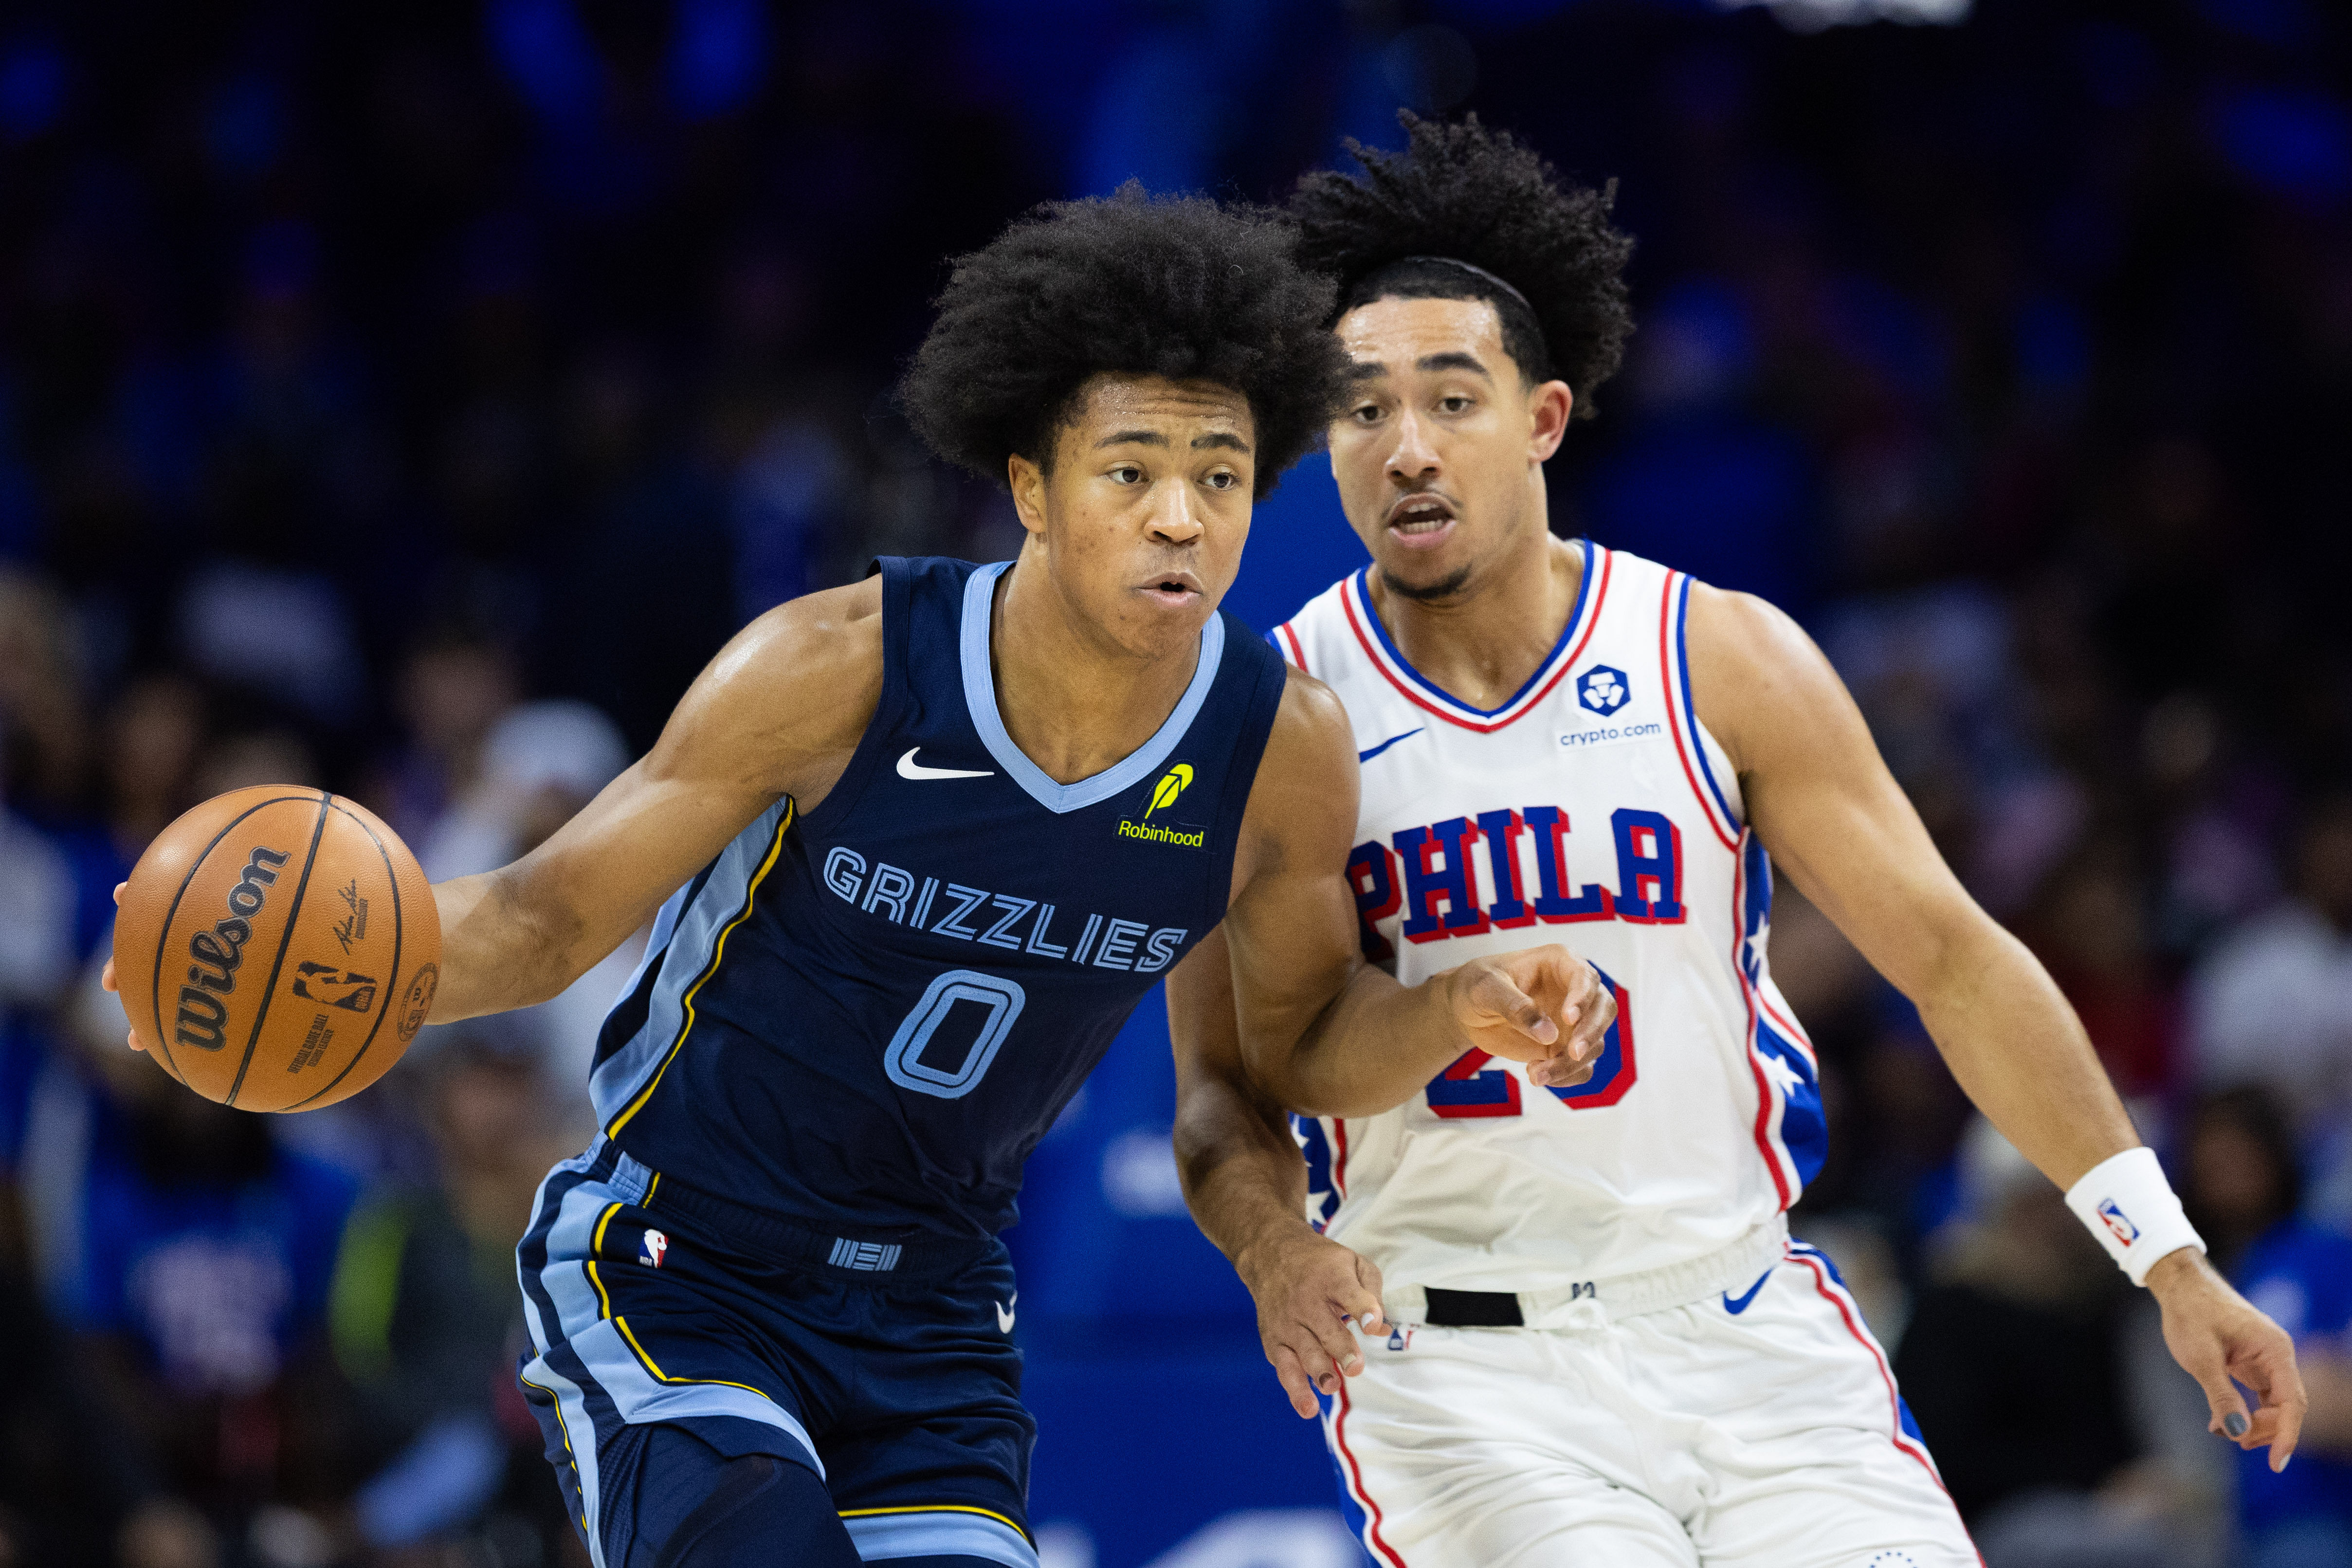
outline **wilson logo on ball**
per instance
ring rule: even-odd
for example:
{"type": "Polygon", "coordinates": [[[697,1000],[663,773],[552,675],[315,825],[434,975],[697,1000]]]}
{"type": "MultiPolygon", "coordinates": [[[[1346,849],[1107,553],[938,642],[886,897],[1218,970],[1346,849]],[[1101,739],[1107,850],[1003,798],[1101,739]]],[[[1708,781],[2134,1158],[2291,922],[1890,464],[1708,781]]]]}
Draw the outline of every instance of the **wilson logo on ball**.
{"type": "Polygon", "coordinates": [[[174,1042],[207,1051],[224,1047],[227,1009],[221,997],[233,994],[244,946],[251,936],[251,919],[260,912],[289,854],[257,846],[251,852],[239,880],[226,894],[229,915],[207,930],[198,930],[190,937],[188,983],[181,988],[174,1028],[174,1042]]]}

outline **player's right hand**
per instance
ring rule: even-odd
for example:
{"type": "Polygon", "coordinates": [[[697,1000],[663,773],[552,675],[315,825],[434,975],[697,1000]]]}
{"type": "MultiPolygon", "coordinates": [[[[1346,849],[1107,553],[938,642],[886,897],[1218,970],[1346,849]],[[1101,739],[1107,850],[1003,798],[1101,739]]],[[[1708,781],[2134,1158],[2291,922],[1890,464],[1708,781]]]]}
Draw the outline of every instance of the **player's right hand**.
{"type": "Polygon", "coordinates": [[[1492,1057],[1526,1063],[1528,1081],[1539,1088],[1568,1088],[1591,1078],[1617,1015],[1614,994],[1588,963],[1557,943],[1467,962],[1447,974],[1455,1022],[1472,1044],[1492,1057]]]}
{"type": "Polygon", "coordinates": [[[1343,1377],[1362,1372],[1363,1361],[1350,1331],[1350,1321],[1367,1332],[1384,1331],[1388,1326],[1380,1301],[1381,1278],[1377,1267],[1348,1248],[1319,1235],[1302,1221],[1276,1237],[1256,1243],[1236,1259],[1237,1271],[1254,1296],[1264,1352],[1299,1416],[1311,1419],[1320,1413],[1316,1394],[1336,1393],[1343,1377]]]}

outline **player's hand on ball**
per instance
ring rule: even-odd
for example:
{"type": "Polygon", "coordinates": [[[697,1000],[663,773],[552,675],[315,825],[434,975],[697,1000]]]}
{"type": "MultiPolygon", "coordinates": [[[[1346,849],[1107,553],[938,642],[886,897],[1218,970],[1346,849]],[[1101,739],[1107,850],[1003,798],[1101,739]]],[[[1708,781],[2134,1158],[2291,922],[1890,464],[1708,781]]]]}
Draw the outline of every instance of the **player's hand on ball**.
{"type": "Polygon", "coordinates": [[[1381,1278],[1376,1267],[1348,1248],[1319,1235],[1303,1223],[1254,1244],[1235,1258],[1237,1269],[1254,1297],[1264,1352],[1299,1416],[1310,1419],[1319,1414],[1316,1393],[1336,1393],[1341,1377],[1361,1373],[1364,1363],[1349,1328],[1351,1321],[1370,1333],[1388,1328],[1380,1302],[1381,1278]]]}
{"type": "Polygon", "coordinates": [[[2308,1402],[2290,1335],[2238,1293],[2196,1249],[2185,1247],[2163,1258],[2148,1272],[2147,1283],[2160,1303],[2164,1340],[2177,1361],[2204,1389],[2212,1413],[2209,1429],[2231,1440],[2244,1451],[2268,1446],[2272,1471],[2283,1471],[2296,1447],[2308,1402]],[[2252,1390],[2261,1402],[2250,1415],[2238,1385],[2252,1390]]]}
{"type": "Polygon", "coordinates": [[[1617,1013],[1614,996],[1590,965],[1563,946],[1552,944],[1473,961],[1450,973],[1454,1018],[1473,1045],[1493,1057],[1526,1063],[1529,1082],[1539,1088],[1568,1088],[1590,1079],[1617,1013]]]}
{"type": "MultiPolygon", "coordinates": [[[[100,978],[101,987],[108,992],[119,994],[120,988],[118,984],[114,959],[110,952],[101,970],[100,978]]],[[[128,882],[115,884],[112,900],[120,907],[128,882]]],[[[143,1048],[134,1030],[127,1032],[127,1040],[131,1049],[139,1050],[143,1048]]]]}

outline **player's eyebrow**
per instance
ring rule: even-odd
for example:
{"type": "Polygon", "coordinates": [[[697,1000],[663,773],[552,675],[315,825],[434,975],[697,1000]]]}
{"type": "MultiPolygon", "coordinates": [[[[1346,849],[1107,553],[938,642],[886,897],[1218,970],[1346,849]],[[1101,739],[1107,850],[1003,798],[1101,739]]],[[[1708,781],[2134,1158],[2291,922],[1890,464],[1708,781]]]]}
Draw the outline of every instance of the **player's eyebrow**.
{"type": "Polygon", "coordinates": [[[1491,381],[1491,374],[1480,361],[1472,354],[1459,352],[1449,352],[1424,356],[1417,362],[1416,368],[1424,372],[1450,370],[1461,370],[1474,373],[1491,381]]]}
{"type": "Polygon", "coordinates": [[[1347,374],[1349,380],[1356,381],[1373,379],[1385,376],[1388,373],[1385,365],[1380,362],[1354,361],[1349,365],[1347,374]]]}
{"type": "Polygon", "coordinates": [[[1166,437],[1159,432],[1137,429],[1115,432],[1097,442],[1097,449],[1121,444],[1139,444],[1163,447],[1171,445],[1166,437]]]}
{"type": "Polygon", "coordinates": [[[1236,435],[1229,432],[1211,432],[1193,438],[1190,444],[1192,448],[1215,447],[1227,447],[1246,454],[1250,452],[1251,447],[1236,435]]]}

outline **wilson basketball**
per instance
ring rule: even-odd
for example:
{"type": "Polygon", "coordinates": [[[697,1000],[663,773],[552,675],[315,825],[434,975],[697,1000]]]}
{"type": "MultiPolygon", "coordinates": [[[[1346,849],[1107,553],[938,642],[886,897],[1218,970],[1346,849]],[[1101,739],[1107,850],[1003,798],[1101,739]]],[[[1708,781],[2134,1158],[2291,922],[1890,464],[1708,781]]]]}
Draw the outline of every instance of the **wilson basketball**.
{"type": "Polygon", "coordinates": [[[356,803],[306,786],[257,786],[224,794],[189,811],[159,835],[138,861],[121,898],[113,945],[121,1002],[141,1044],[173,1075],[205,1097],[240,1109],[272,1111],[309,1110],[336,1102],[372,1084],[396,1062],[425,1020],[437,986],[440,935],[436,905],[415,857],[385,825],[356,803]]]}

